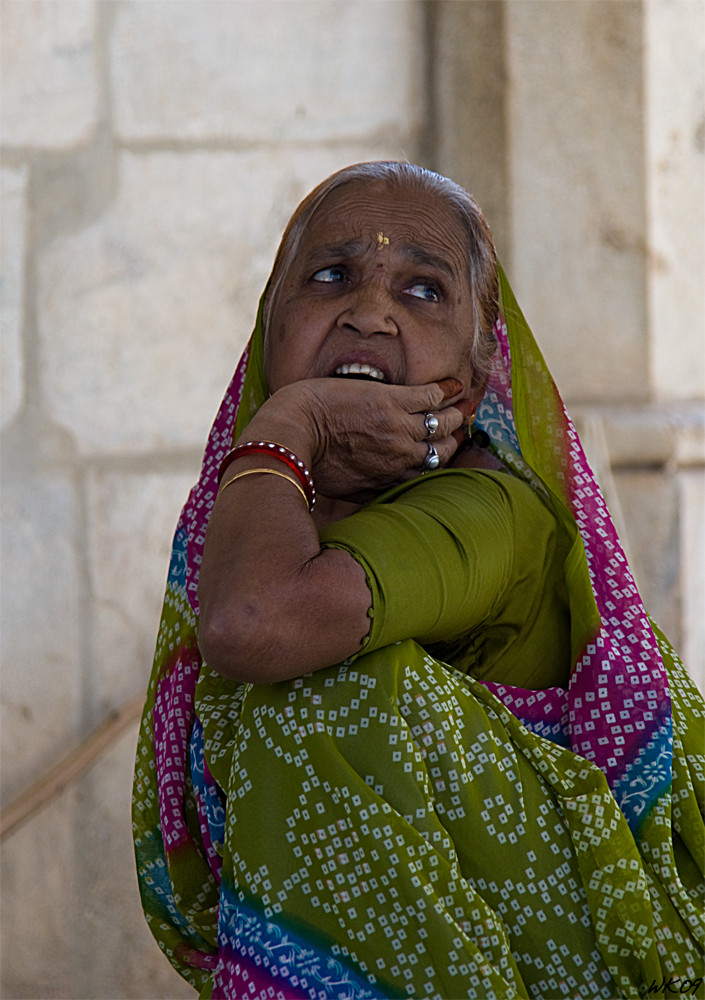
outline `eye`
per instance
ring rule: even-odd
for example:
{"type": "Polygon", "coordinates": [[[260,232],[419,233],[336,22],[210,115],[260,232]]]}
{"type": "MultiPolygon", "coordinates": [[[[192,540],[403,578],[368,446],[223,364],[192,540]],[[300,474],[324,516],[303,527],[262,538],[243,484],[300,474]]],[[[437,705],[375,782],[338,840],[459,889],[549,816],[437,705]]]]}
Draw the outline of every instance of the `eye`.
{"type": "Polygon", "coordinates": [[[406,293],[414,297],[420,298],[428,302],[440,302],[440,293],[435,285],[424,282],[416,282],[404,289],[406,293]]]}
{"type": "Polygon", "coordinates": [[[314,281],[325,283],[333,283],[342,282],[345,278],[345,273],[342,267],[331,266],[331,267],[323,268],[313,274],[312,279],[314,281]]]}

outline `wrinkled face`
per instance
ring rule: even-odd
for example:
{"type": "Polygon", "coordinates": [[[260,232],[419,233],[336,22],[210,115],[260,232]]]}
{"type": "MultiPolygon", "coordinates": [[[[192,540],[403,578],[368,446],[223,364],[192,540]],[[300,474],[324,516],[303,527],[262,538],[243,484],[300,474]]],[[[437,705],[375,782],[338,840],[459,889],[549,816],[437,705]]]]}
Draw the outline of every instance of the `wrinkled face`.
{"type": "Polygon", "coordinates": [[[305,231],[299,251],[285,278],[272,318],[265,349],[265,370],[272,393],[291,382],[314,377],[363,377],[388,383],[418,385],[448,377],[459,378],[469,397],[472,373],[469,359],[473,329],[470,282],[465,233],[449,206],[433,195],[357,180],[331,193],[314,214],[305,231]]]}

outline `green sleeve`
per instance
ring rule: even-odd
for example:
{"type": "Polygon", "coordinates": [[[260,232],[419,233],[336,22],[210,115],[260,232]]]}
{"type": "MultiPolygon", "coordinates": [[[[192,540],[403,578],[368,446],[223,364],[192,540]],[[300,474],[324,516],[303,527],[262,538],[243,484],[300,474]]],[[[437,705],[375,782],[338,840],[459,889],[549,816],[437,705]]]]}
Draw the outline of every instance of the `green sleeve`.
{"type": "Polygon", "coordinates": [[[322,546],[347,550],[364,569],[372,596],[370,633],[363,649],[365,653],[402,639],[413,638],[423,644],[453,640],[493,617],[513,582],[517,524],[527,524],[527,506],[537,531],[551,532],[556,522],[526,485],[505,474],[475,470],[447,470],[395,488],[346,519],[330,525],[320,532],[322,546]]]}

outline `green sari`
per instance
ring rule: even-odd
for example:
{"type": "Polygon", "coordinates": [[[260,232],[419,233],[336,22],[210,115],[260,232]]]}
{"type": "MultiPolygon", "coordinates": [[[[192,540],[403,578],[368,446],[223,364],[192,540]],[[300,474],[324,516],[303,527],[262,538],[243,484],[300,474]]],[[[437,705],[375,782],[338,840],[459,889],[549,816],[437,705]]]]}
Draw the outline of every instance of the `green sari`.
{"type": "MultiPolygon", "coordinates": [[[[322,543],[347,547],[365,566],[373,595],[370,640],[353,660],[283,684],[236,684],[213,673],[199,656],[196,588],[205,524],[214,500],[218,463],[266,396],[260,320],[213,427],[202,470],[177,527],[155,663],[143,718],[135,775],[133,821],[142,901],[151,929],[173,965],[205,996],[236,998],[529,998],[705,995],[703,988],[703,705],[680,662],[644,611],[604,503],[533,338],[502,275],[501,313],[496,330],[500,351],[477,420],[533,505],[549,510],[561,542],[560,568],[569,616],[564,651],[571,679],[535,690],[507,682],[500,669],[481,681],[457,665],[471,646],[460,636],[444,660],[432,625],[421,625],[426,598],[406,627],[378,596],[395,592],[394,570],[379,570],[390,553],[364,555],[365,520],[386,503],[393,521],[405,496],[422,490],[432,508],[455,474],[443,472],[389,495],[323,534],[322,543]]],[[[511,602],[500,595],[488,614],[501,623],[511,602]]],[[[477,474],[467,473],[480,497],[491,488],[477,474]]],[[[467,517],[471,522],[478,505],[467,488],[467,517]]],[[[540,671],[540,642],[526,654],[540,671]]]]}

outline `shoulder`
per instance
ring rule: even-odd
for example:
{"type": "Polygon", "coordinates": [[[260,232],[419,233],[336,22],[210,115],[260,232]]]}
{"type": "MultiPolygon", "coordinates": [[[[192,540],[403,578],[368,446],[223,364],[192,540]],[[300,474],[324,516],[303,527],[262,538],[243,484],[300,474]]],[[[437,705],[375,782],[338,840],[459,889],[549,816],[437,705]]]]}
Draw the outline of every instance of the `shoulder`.
{"type": "Polygon", "coordinates": [[[469,508],[479,503],[486,505],[496,504],[498,508],[509,506],[517,512],[535,513],[538,517],[550,511],[550,505],[534,491],[530,485],[510,473],[496,470],[472,468],[451,468],[421,476],[407,483],[395,486],[367,505],[368,509],[380,504],[411,504],[425,507],[434,504],[458,503],[469,508]]]}
{"type": "Polygon", "coordinates": [[[437,525],[454,535],[459,542],[473,538],[473,549],[478,543],[478,536],[484,534],[491,549],[501,544],[512,546],[515,552],[524,552],[524,558],[535,558],[551,539],[561,539],[560,548],[570,547],[575,533],[574,523],[548,494],[541,494],[525,481],[508,472],[476,469],[453,468],[422,476],[387,492],[365,508],[371,512],[384,510],[387,520],[414,518],[419,524],[424,523],[430,532],[437,525]]]}
{"type": "Polygon", "coordinates": [[[400,544],[457,544],[462,550],[492,552],[512,551],[518,542],[523,549],[531,539],[539,546],[557,529],[557,520],[552,510],[537,496],[529,485],[508,473],[475,469],[447,469],[419,477],[407,483],[397,485],[346,518],[321,530],[318,534],[323,545],[343,541],[374,548],[378,551],[397,550],[400,544]]]}

